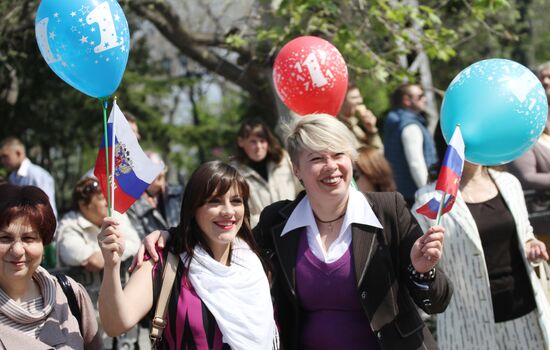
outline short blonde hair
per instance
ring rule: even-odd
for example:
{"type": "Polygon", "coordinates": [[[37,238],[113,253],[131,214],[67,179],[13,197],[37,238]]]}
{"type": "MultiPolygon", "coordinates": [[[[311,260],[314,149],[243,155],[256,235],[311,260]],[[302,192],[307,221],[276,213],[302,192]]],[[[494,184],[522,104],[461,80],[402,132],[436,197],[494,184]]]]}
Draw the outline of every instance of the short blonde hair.
{"type": "Polygon", "coordinates": [[[334,117],[327,114],[310,114],[296,119],[289,127],[289,132],[286,138],[286,146],[293,164],[298,164],[298,158],[301,152],[305,150],[309,150],[317,152],[321,151],[338,152],[346,153],[354,162],[357,157],[357,142],[354,136],[347,127],[347,126],[334,117]]]}

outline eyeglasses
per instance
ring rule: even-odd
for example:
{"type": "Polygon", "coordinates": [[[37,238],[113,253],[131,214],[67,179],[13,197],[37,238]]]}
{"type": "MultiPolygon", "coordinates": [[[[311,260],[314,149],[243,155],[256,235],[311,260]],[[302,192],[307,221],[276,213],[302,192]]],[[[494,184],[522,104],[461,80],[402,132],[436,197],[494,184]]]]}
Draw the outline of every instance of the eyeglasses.
{"type": "Polygon", "coordinates": [[[85,186],[84,187],[82,191],[83,194],[87,195],[93,193],[95,193],[99,191],[99,184],[97,181],[93,181],[85,186]]]}

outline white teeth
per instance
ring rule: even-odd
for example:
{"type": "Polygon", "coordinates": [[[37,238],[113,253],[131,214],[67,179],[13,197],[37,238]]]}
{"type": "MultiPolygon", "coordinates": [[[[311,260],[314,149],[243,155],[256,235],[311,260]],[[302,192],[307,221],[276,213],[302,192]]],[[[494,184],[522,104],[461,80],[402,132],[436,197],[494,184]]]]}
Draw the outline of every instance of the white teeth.
{"type": "Polygon", "coordinates": [[[339,177],[333,177],[329,178],[322,180],[322,182],[329,184],[335,184],[339,179],[339,177]]]}

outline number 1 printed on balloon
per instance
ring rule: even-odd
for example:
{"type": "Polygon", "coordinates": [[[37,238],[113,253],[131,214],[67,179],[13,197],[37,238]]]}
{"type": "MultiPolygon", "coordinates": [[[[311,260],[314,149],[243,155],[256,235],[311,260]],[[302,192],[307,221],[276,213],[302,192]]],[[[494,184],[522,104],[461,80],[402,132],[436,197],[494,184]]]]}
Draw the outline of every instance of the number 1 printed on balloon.
{"type": "Polygon", "coordinates": [[[119,46],[123,44],[123,38],[121,38],[119,42],[117,35],[111,11],[107,1],[105,1],[93,9],[86,18],[86,22],[89,24],[97,23],[100,29],[101,41],[99,45],[93,48],[95,53],[99,53],[119,46]]]}
{"type": "Polygon", "coordinates": [[[38,43],[42,48],[42,54],[47,63],[50,64],[55,63],[61,60],[61,56],[57,53],[57,58],[54,54],[51,49],[48,39],[48,24],[49,18],[47,17],[39,21],[36,27],[36,36],[38,43]]]}
{"type": "Polygon", "coordinates": [[[321,87],[329,83],[321,70],[321,67],[314,52],[311,52],[306,58],[302,64],[306,66],[311,77],[313,85],[313,87],[321,87]]]}

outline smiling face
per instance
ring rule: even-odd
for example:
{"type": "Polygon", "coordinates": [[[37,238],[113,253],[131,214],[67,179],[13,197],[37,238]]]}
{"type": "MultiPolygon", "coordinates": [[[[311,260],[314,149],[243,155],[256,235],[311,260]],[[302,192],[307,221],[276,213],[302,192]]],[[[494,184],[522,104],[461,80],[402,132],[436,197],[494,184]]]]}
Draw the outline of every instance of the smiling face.
{"type": "Polygon", "coordinates": [[[41,262],[44,250],[43,242],[40,235],[30,224],[24,217],[18,217],[7,226],[0,228],[0,285],[5,290],[4,285],[15,283],[19,281],[27,282],[31,280],[32,276],[41,262]]]}
{"type": "Polygon", "coordinates": [[[223,195],[214,195],[204,204],[197,209],[196,214],[196,221],[204,236],[207,243],[212,250],[218,250],[218,248],[227,246],[234,240],[242,225],[245,209],[244,202],[236,187],[234,186],[223,195]]]}
{"type": "Polygon", "coordinates": [[[267,155],[269,145],[266,139],[252,134],[245,138],[238,137],[238,144],[244,151],[250,160],[257,162],[263,161],[267,155]]]}
{"type": "Polygon", "coordinates": [[[334,200],[345,200],[349,192],[349,188],[352,175],[352,162],[349,156],[345,153],[304,150],[300,153],[297,164],[294,166],[296,176],[301,180],[306,191],[310,197],[314,198],[334,200]]]}

